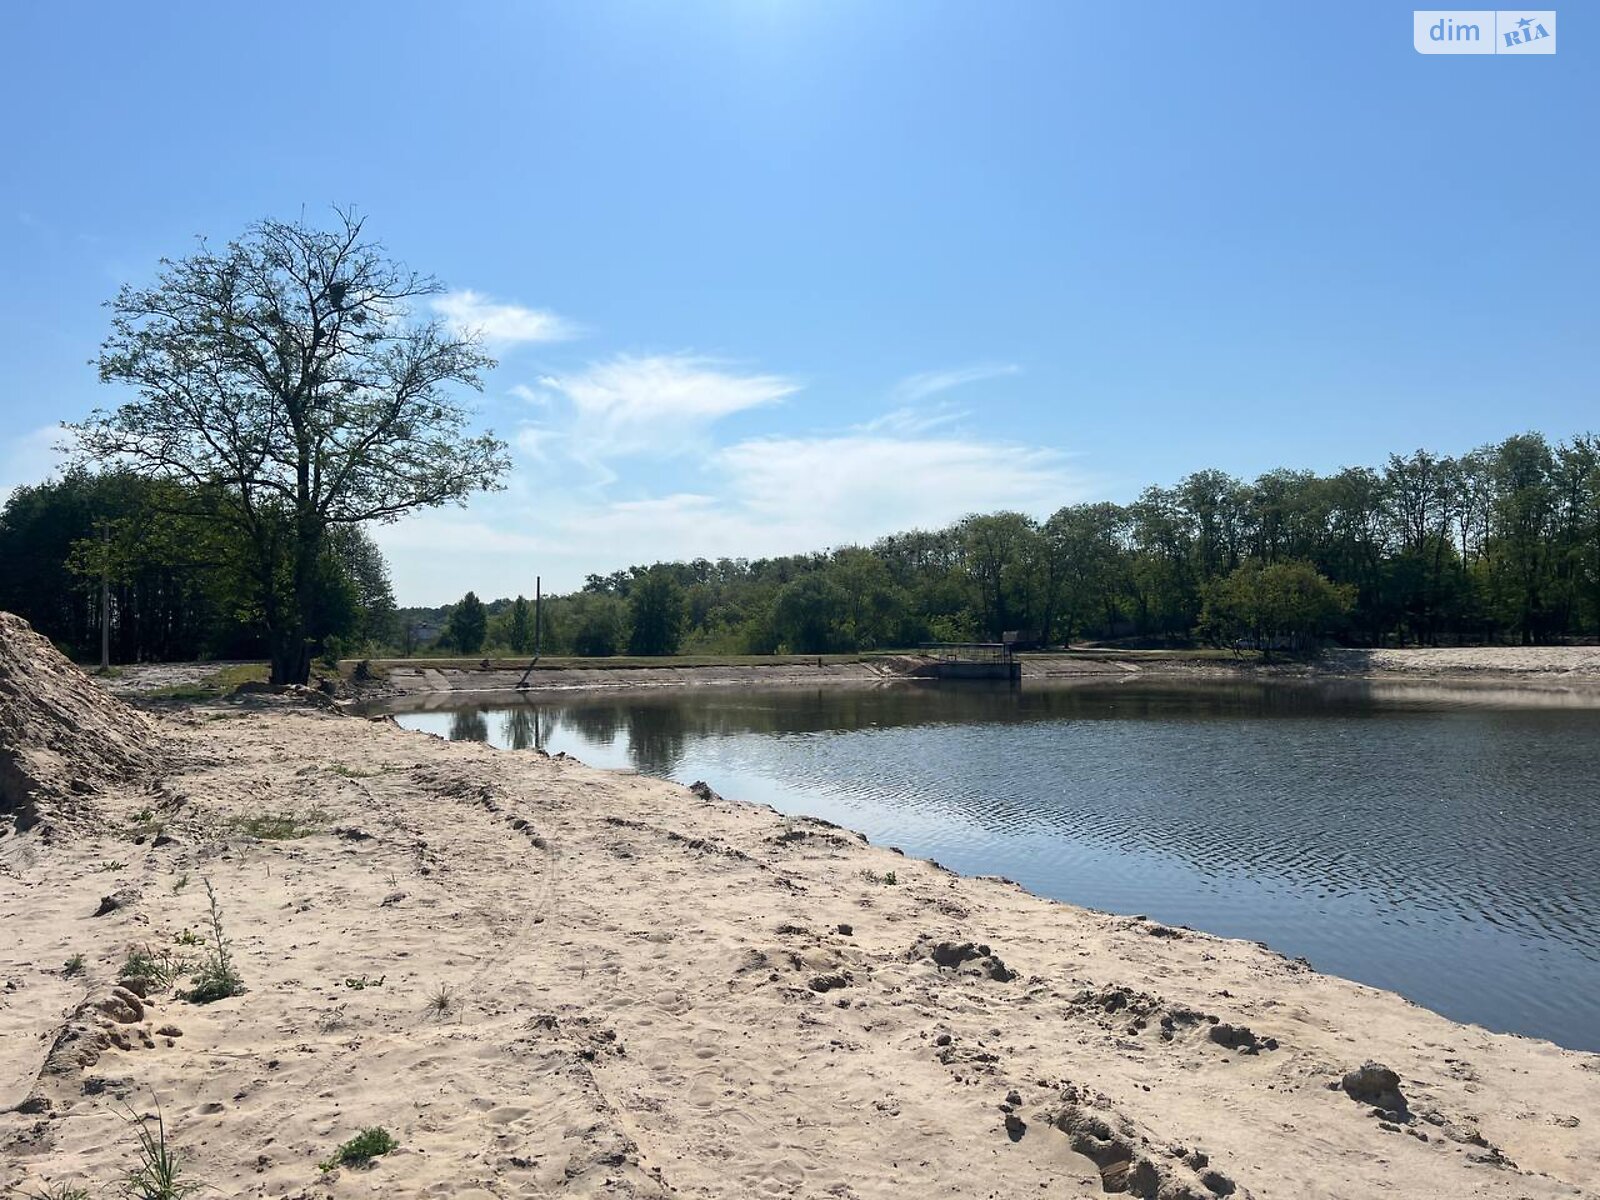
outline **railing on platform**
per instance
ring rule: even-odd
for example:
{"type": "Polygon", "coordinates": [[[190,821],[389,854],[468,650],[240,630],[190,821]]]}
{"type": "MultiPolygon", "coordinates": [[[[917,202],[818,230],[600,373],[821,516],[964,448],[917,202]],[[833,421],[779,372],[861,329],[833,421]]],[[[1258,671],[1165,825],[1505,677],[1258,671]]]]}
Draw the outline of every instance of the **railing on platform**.
{"type": "Polygon", "coordinates": [[[922,644],[918,647],[923,653],[944,662],[953,662],[995,664],[1010,664],[1013,660],[1013,653],[1010,645],[1005,643],[984,643],[931,642],[922,644]]]}

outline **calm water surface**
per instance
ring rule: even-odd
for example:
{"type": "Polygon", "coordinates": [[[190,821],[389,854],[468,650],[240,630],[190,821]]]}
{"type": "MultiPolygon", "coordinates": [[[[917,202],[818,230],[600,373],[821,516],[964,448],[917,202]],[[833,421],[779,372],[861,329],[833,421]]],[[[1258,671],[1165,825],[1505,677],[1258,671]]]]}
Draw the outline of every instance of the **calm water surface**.
{"type": "Polygon", "coordinates": [[[536,746],[684,782],[703,778],[724,795],[827,818],[969,874],[1003,874],[1048,897],[1264,942],[1317,968],[1394,990],[1454,1018],[1600,1051],[1600,710],[1569,698],[1538,707],[1500,706],[1495,693],[1399,685],[1274,683],[1037,685],[1015,688],[962,685],[752,691],[717,688],[537,697],[535,701],[396,713],[403,726],[518,749],[536,746]]]}

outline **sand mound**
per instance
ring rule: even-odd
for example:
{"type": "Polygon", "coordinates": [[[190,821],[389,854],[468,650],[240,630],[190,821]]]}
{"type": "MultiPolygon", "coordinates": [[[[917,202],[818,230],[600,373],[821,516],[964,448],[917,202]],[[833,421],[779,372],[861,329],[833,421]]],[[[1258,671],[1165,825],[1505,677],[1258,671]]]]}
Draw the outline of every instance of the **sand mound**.
{"type": "Polygon", "coordinates": [[[104,784],[129,780],[156,770],[160,757],[160,740],[152,724],[143,716],[102,692],[90,679],[17,615],[0,612],[0,814],[12,815],[19,831],[40,823],[58,824],[65,820],[93,816],[93,796],[104,784]]]}

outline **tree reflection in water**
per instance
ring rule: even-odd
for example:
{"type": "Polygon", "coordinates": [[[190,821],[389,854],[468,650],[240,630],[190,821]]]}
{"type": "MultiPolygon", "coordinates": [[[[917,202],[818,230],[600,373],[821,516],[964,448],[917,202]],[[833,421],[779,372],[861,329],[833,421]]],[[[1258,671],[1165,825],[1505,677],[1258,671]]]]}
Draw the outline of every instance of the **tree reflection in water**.
{"type": "Polygon", "coordinates": [[[487,710],[479,708],[454,711],[451,715],[451,724],[449,737],[450,741],[466,741],[489,742],[489,730],[485,714],[487,710]]]}
{"type": "Polygon", "coordinates": [[[543,710],[531,707],[520,707],[504,710],[501,714],[501,743],[512,750],[542,749],[543,741],[540,718],[543,710]]]}

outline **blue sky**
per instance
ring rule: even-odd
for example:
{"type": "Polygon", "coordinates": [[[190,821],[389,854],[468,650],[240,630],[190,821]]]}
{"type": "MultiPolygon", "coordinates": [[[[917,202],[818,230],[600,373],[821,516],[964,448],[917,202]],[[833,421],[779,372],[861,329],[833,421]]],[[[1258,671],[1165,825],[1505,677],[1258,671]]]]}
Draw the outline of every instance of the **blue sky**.
{"type": "Polygon", "coordinates": [[[107,328],[103,300],[203,234],[225,240],[253,220],[356,204],[393,254],[448,284],[440,315],[484,329],[501,363],[476,401],[485,423],[514,442],[517,468],[505,492],[379,531],[403,603],[516,593],[656,558],[779,553],[838,545],[999,506],[1046,514],[1065,502],[1132,498],[1144,485],[1214,466],[1248,477],[1277,465],[1330,469],[1424,446],[1451,453],[1531,427],[1558,437],[1596,427],[1600,67],[1590,10],[1560,9],[1560,53],[1539,58],[1416,55],[1410,9],[1391,4],[1124,4],[757,1],[571,3],[26,5],[8,9],[0,97],[9,116],[0,164],[0,494],[51,469],[52,425],[116,399],[87,366],[107,328]]]}

